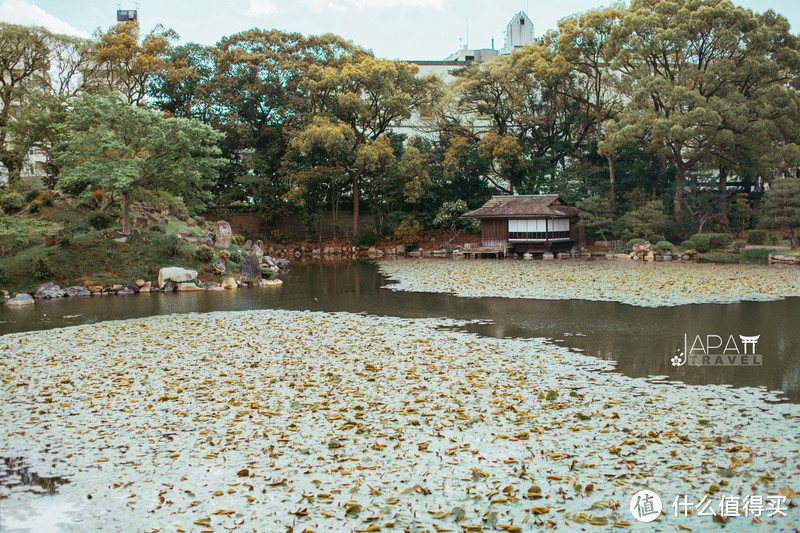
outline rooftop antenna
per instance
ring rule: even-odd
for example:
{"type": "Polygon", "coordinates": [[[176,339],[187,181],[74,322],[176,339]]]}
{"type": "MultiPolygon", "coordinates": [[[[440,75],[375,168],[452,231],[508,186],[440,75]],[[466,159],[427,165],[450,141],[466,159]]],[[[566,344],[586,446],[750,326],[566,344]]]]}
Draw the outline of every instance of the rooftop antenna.
{"type": "Polygon", "coordinates": [[[466,20],[466,44],[465,48],[468,49],[469,47],[469,34],[468,17],[466,20]]]}

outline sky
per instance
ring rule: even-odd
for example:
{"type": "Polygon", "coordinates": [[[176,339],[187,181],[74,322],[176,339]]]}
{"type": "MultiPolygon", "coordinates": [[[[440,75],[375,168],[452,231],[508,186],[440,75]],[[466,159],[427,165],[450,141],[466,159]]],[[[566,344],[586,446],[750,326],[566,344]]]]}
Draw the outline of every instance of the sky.
{"type": "MultiPolygon", "coordinates": [[[[223,38],[255,27],[301,33],[305,35],[333,33],[373,51],[377,57],[389,59],[442,60],[465,44],[472,48],[491,48],[493,38],[496,49],[503,48],[505,27],[516,13],[524,10],[533,21],[536,37],[556,26],[559,19],[603,5],[603,0],[563,0],[559,1],[501,0],[488,1],[468,0],[193,0],[126,0],[122,1],[86,0],[0,0],[0,21],[29,25],[41,25],[53,31],[89,37],[96,28],[107,29],[115,23],[117,9],[138,9],[141,28],[146,32],[158,24],[179,32],[182,43],[193,42],[211,46],[223,38]]],[[[788,18],[794,33],[800,33],[800,0],[739,0],[734,2],[758,12],[772,9],[788,18]]]]}

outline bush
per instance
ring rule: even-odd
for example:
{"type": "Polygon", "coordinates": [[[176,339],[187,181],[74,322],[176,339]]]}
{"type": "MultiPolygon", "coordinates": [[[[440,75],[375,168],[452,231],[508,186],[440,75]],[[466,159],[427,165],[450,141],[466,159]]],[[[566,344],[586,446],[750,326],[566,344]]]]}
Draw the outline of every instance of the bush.
{"type": "Polygon", "coordinates": [[[114,224],[115,220],[113,216],[109,213],[105,211],[99,211],[99,210],[91,213],[87,218],[87,222],[93,227],[98,230],[102,230],[108,228],[114,224]]]}
{"type": "Polygon", "coordinates": [[[703,257],[698,258],[698,262],[711,263],[738,263],[740,260],[740,256],[736,254],[714,253],[710,253],[702,256],[703,257]]]}
{"type": "Polygon", "coordinates": [[[363,231],[359,234],[353,238],[353,243],[358,246],[373,246],[377,241],[377,236],[374,229],[370,228],[363,231]]]}
{"type": "Polygon", "coordinates": [[[743,250],[746,246],[746,242],[743,240],[737,240],[732,243],[733,250],[739,251],[743,250]]]}
{"type": "Polygon", "coordinates": [[[65,246],[70,245],[72,241],[76,230],[75,226],[71,224],[67,224],[56,233],[56,240],[59,245],[65,246]]]}
{"type": "Polygon", "coordinates": [[[162,225],[158,224],[152,224],[154,225],[149,225],[147,229],[152,232],[156,233],[160,233],[162,234],[167,233],[165,229],[162,225]]]}
{"type": "Polygon", "coordinates": [[[748,249],[744,249],[741,253],[742,257],[750,259],[768,259],[769,255],[776,253],[776,250],[767,248],[752,248],[748,249]]]}
{"type": "Polygon", "coordinates": [[[176,235],[168,236],[164,246],[164,251],[167,256],[173,257],[181,254],[183,246],[183,240],[176,235]]]}
{"type": "Polygon", "coordinates": [[[701,233],[693,235],[689,239],[694,243],[696,251],[702,253],[707,253],[711,248],[712,239],[711,238],[711,234],[701,233]]]}
{"type": "Polygon", "coordinates": [[[726,248],[731,245],[733,241],[733,237],[726,233],[710,233],[711,239],[711,248],[726,248]]]}
{"type": "Polygon", "coordinates": [[[35,189],[30,189],[23,192],[24,199],[26,205],[27,204],[31,202],[37,198],[39,194],[39,190],[35,189]]]}
{"type": "Polygon", "coordinates": [[[402,221],[394,231],[395,238],[408,248],[412,248],[418,242],[421,235],[422,228],[418,221],[413,216],[409,216],[402,221]]]}
{"type": "Polygon", "coordinates": [[[237,263],[241,263],[242,259],[242,254],[240,250],[234,249],[229,252],[229,261],[231,261],[237,263]]]}
{"type": "Polygon", "coordinates": [[[778,244],[780,240],[780,236],[776,233],[770,233],[769,236],[769,241],[771,245],[776,245],[778,244]]]}
{"type": "Polygon", "coordinates": [[[665,240],[663,240],[656,243],[653,248],[656,253],[660,254],[664,254],[667,252],[671,252],[675,250],[675,246],[671,243],[665,240]]]}
{"type": "Polygon", "coordinates": [[[646,242],[646,240],[642,238],[633,238],[626,242],[625,249],[624,248],[625,253],[629,253],[633,251],[633,248],[634,244],[637,244],[646,242]]]}
{"type": "Polygon", "coordinates": [[[689,240],[686,240],[682,241],[680,246],[685,250],[695,250],[695,245],[694,241],[689,240]]]}
{"type": "Polygon", "coordinates": [[[663,235],[655,234],[649,236],[648,241],[655,245],[660,242],[670,242],[663,235]]]}
{"type": "Polygon", "coordinates": [[[52,207],[54,203],[55,199],[53,193],[46,189],[41,190],[33,201],[37,201],[40,202],[41,206],[48,207],[52,207]]]}
{"type": "Polygon", "coordinates": [[[35,199],[29,203],[27,207],[27,210],[31,213],[38,213],[43,205],[38,199],[35,199]]]}
{"type": "Polygon", "coordinates": [[[52,269],[49,263],[43,258],[38,258],[33,262],[32,269],[32,273],[34,277],[39,280],[45,280],[52,279],[54,274],[52,269]]]}
{"type": "Polygon", "coordinates": [[[753,230],[748,233],[747,240],[748,243],[759,245],[764,244],[766,241],[767,235],[765,231],[759,230],[753,230]]]}
{"type": "Polygon", "coordinates": [[[202,263],[208,263],[213,261],[215,254],[214,250],[210,247],[206,245],[200,245],[194,250],[193,255],[194,259],[202,263]]]}
{"type": "Polygon", "coordinates": [[[236,244],[237,245],[241,246],[245,243],[246,239],[242,234],[237,233],[232,236],[232,242],[236,244]]]}
{"type": "Polygon", "coordinates": [[[21,194],[12,192],[4,195],[0,199],[0,207],[7,213],[15,213],[21,211],[25,207],[27,203],[21,194]]]}

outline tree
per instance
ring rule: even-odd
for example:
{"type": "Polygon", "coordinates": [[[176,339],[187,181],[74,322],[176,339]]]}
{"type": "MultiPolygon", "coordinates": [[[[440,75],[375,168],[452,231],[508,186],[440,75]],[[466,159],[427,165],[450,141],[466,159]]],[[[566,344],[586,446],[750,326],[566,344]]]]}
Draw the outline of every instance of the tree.
{"type": "Polygon", "coordinates": [[[428,104],[440,81],[435,76],[417,77],[418,68],[413,64],[394,61],[376,60],[370,52],[358,51],[341,65],[323,66],[312,66],[307,79],[303,84],[304,91],[312,107],[311,112],[328,116],[332,129],[343,125],[351,130],[351,145],[342,163],[352,183],[353,213],[353,233],[359,234],[358,218],[361,180],[367,178],[371,163],[377,160],[384,148],[379,139],[402,120],[410,118],[412,113],[428,104]]]}
{"type": "Polygon", "coordinates": [[[130,234],[129,195],[136,188],[147,187],[163,189],[181,197],[190,209],[199,210],[211,197],[208,188],[214,183],[217,168],[224,162],[218,157],[220,152],[216,144],[221,135],[199,121],[177,118],[168,119],[156,112],[127,105],[112,97],[82,95],[73,101],[63,127],[65,141],[59,146],[57,159],[64,169],[61,182],[62,186],[83,191],[88,194],[98,188],[104,189],[112,202],[122,196],[123,234],[130,234]]]}
{"type": "Polygon", "coordinates": [[[579,216],[579,225],[583,226],[589,231],[593,233],[599,234],[604,241],[608,241],[606,234],[610,235],[614,228],[615,223],[612,204],[610,199],[597,196],[591,196],[576,205],[582,210],[579,216]]]}
{"type": "Polygon", "coordinates": [[[46,84],[49,65],[49,50],[45,39],[46,31],[42,29],[25,27],[6,23],[0,23],[0,163],[5,166],[9,173],[9,181],[13,183],[18,177],[23,164],[32,145],[32,138],[25,133],[25,129],[20,123],[18,112],[24,109],[30,93],[46,84]]]}
{"type": "Polygon", "coordinates": [[[761,204],[762,215],[760,221],[762,226],[779,228],[787,231],[792,249],[799,249],[794,230],[800,225],[800,178],[781,178],[773,181],[763,197],[761,204]]]}
{"type": "Polygon", "coordinates": [[[95,35],[96,45],[94,57],[96,61],[102,68],[106,88],[117,91],[123,101],[131,105],[143,107],[146,103],[147,93],[152,77],[165,72],[168,66],[168,59],[172,50],[172,43],[178,39],[177,33],[158,25],[139,42],[139,29],[138,22],[117,23],[105,33],[95,35]]]}
{"type": "Polygon", "coordinates": [[[619,232],[623,238],[640,237],[648,238],[652,234],[668,227],[670,221],[669,217],[665,214],[663,206],[660,201],[650,201],[638,208],[628,212],[619,218],[617,222],[619,232]]]}

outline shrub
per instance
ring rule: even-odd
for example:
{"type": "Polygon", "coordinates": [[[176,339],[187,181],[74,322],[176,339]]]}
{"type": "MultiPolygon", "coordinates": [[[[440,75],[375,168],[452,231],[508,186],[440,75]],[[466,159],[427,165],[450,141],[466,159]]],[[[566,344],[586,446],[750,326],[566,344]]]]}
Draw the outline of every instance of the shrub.
{"type": "Polygon", "coordinates": [[[663,240],[656,243],[653,248],[656,253],[660,254],[664,254],[667,252],[671,252],[675,250],[675,246],[671,243],[665,240],[663,240]]]}
{"type": "Polygon", "coordinates": [[[767,259],[770,254],[776,253],[776,250],[767,248],[752,248],[748,249],[744,249],[741,253],[742,257],[750,259],[767,259]]]}
{"type": "Polygon", "coordinates": [[[709,253],[711,254],[706,254],[699,258],[698,257],[698,262],[719,263],[738,263],[740,260],[740,256],[737,254],[713,253],[709,253]]]}
{"type": "Polygon", "coordinates": [[[99,230],[105,229],[111,226],[115,223],[115,220],[111,214],[105,211],[99,211],[99,210],[91,213],[87,218],[87,222],[93,227],[99,230]]]}
{"type": "Polygon", "coordinates": [[[684,240],[685,241],[682,241],[680,247],[686,250],[695,250],[695,245],[694,241],[688,240],[684,240]]]}
{"type": "Polygon", "coordinates": [[[25,204],[27,204],[31,202],[38,197],[39,193],[39,190],[35,189],[31,189],[24,191],[23,195],[25,204]]]}
{"type": "Polygon", "coordinates": [[[751,230],[747,236],[747,242],[753,244],[760,245],[766,242],[767,235],[765,231],[759,230],[751,230]]]}
{"type": "Polygon", "coordinates": [[[52,279],[54,274],[52,269],[49,263],[43,258],[38,258],[33,262],[32,269],[32,273],[34,277],[39,280],[43,280],[52,279]]]}
{"type": "Polygon", "coordinates": [[[242,259],[242,255],[241,251],[237,249],[234,249],[229,252],[229,261],[231,261],[237,263],[241,263],[242,259]]]}
{"type": "Polygon", "coordinates": [[[232,242],[240,246],[241,246],[245,243],[246,239],[243,234],[237,233],[232,236],[232,242]]]}
{"type": "Polygon", "coordinates": [[[158,224],[152,224],[154,225],[149,225],[147,229],[152,232],[156,233],[160,233],[162,234],[167,233],[165,229],[162,225],[158,224]]]}
{"type": "Polygon", "coordinates": [[[642,243],[646,242],[646,240],[642,238],[633,238],[626,242],[625,251],[627,253],[629,253],[633,251],[633,246],[636,244],[642,243]]]}
{"type": "Polygon", "coordinates": [[[394,231],[395,238],[408,248],[410,248],[417,244],[421,235],[422,228],[418,221],[413,216],[409,216],[402,221],[394,231]]]}
{"type": "Polygon", "coordinates": [[[34,199],[28,204],[27,209],[30,213],[38,213],[43,205],[38,199],[34,199]]]}
{"type": "Polygon", "coordinates": [[[70,245],[72,241],[76,230],[75,226],[71,224],[67,224],[59,230],[56,234],[56,240],[59,245],[65,246],[70,245]]]}
{"type": "Polygon", "coordinates": [[[219,258],[222,260],[231,258],[230,257],[230,252],[226,250],[223,250],[219,252],[219,258]]]}
{"type": "Polygon", "coordinates": [[[193,255],[194,259],[199,262],[206,263],[213,261],[215,255],[214,250],[210,247],[206,245],[200,245],[194,250],[193,255]]]}
{"type": "Polygon", "coordinates": [[[53,193],[46,189],[42,189],[33,201],[40,201],[41,206],[48,207],[52,207],[54,203],[55,199],[53,193]]]}
{"type": "Polygon", "coordinates": [[[165,242],[164,249],[165,254],[171,257],[177,256],[182,253],[183,244],[183,240],[176,235],[170,235],[165,242]]]}
{"type": "Polygon", "coordinates": [[[739,251],[743,250],[746,246],[746,242],[743,240],[737,240],[732,243],[733,250],[739,251]]]}
{"type": "Polygon", "coordinates": [[[660,242],[665,242],[663,241],[669,242],[663,235],[655,234],[649,236],[648,241],[655,245],[660,242]]]}
{"type": "Polygon", "coordinates": [[[4,195],[0,199],[0,207],[7,213],[15,213],[22,210],[27,203],[21,194],[12,192],[4,195]]]}
{"type": "Polygon", "coordinates": [[[710,233],[711,239],[711,248],[726,248],[731,245],[733,241],[733,237],[726,233],[710,233]]]}
{"type": "Polygon", "coordinates": [[[373,228],[369,228],[356,235],[353,239],[353,243],[358,246],[373,246],[377,241],[377,236],[373,228]]]}
{"type": "Polygon", "coordinates": [[[770,233],[769,236],[769,241],[771,245],[776,245],[778,244],[780,240],[780,236],[776,233],[770,233]]]}
{"type": "Polygon", "coordinates": [[[695,250],[701,253],[707,253],[711,248],[711,234],[701,233],[692,236],[690,239],[695,245],[695,250]]]}

